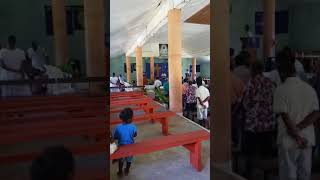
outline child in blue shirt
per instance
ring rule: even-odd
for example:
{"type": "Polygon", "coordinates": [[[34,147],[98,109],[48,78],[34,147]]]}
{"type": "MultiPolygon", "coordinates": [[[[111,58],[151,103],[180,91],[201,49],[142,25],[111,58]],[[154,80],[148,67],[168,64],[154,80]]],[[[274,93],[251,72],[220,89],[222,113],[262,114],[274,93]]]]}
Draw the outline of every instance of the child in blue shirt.
{"type": "MultiPolygon", "coordinates": [[[[132,125],[133,112],[131,108],[125,108],[120,114],[119,116],[123,123],[115,128],[113,138],[118,141],[118,146],[120,147],[126,145],[133,144],[134,142],[134,137],[138,136],[137,135],[137,129],[135,125],[133,123],[132,125]]],[[[127,158],[123,158],[119,159],[119,167],[118,176],[122,176],[123,174],[123,166],[125,160],[127,164],[127,165],[124,172],[126,176],[130,173],[129,172],[133,157],[125,157],[127,158]]]]}

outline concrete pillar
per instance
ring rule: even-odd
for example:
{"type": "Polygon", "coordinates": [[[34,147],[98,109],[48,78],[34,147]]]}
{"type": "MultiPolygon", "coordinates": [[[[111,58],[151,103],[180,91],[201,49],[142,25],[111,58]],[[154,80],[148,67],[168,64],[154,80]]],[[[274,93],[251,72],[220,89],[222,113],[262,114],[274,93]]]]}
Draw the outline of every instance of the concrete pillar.
{"type": "Polygon", "coordinates": [[[211,124],[211,145],[212,149],[211,156],[211,165],[218,165],[230,170],[231,168],[231,116],[230,93],[230,65],[229,46],[230,48],[229,39],[229,0],[215,0],[211,5],[211,26],[216,28],[211,28],[211,58],[210,62],[211,70],[210,74],[211,78],[210,85],[211,92],[210,108],[210,112],[212,112],[210,119],[212,123],[211,124]]]}
{"type": "Polygon", "coordinates": [[[168,42],[169,50],[168,48],[169,57],[168,61],[169,71],[169,102],[170,110],[174,112],[182,112],[182,84],[181,80],[182,74],[182,63],[181,59],[182,47],[182,41],[181,18],[181,10],[179,9],[173,9],[169,11],[168,16],[168,42]]]}
{"type": "Polygon", "coordinates": [[[196,59],[194,56],[192,59],[192,80],[194,80],[196,73],[196,59]]]}
{"type": "Polygon", "coordinates": [[[127,78],[127,82],[131,82],[131,61],[129,56],[126,56],[126,64],[127,78]]]}
{"type": "Polygon", "coordinates": [[[263,34],[264,34],[263,38],[264,56],[265,58],[273,56],[273,47],[275,35],[275,16],[276,0],[264,0],[264,18],[263,16],[264,23],[263,34]]]}
{"type": "Polygon", "coordinates": [[[142,47],[137,47],[136,50],[136,74],[137,86],[143,86],[143,73],[142,58],[142,47]]]}
{"type": "Polygon", "coordinates": [[[84,6],[85,28],[86,54],[86,71],[87,77],[102,77],[106,75],[106,70],[104,65],[105,51],[105,34],[104,36],[105,31],[104,26],[105,26],[104,15],[104,0],[84,0],[84,6]]]}
{"type": "Polygon", "coordinates": [[[155,80],[154,76],[155,70],[154,72],[155,68],[154,63],[154,58],[152,55],[150,58],[150,78],[153,82],[155,80]]]}
{"type": "Polygon", "coordinates": [[[52,0],[52,7],[53,27],[54,39],[55,57],[54,55],[55,61],[55,65],[59,66],[67,63],[68,61],[68,43],[67,30],[66,17],[65,4],[65,0],[52,0]]]}

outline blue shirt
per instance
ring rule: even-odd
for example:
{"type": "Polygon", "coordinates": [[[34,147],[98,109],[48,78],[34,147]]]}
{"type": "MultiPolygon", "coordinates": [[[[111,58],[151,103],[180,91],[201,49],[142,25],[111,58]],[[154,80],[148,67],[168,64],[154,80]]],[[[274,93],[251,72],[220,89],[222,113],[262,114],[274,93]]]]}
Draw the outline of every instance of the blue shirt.
{"type": "Polygon", "coordinates": [[[137,129],[135,125],[131,123],[129,124],[123,124],[119,125],[115,128],[113,137],[118,140],[118,144],[121,145],[133,144],[134,142],[134,137],[137,132],[137,129]]]}

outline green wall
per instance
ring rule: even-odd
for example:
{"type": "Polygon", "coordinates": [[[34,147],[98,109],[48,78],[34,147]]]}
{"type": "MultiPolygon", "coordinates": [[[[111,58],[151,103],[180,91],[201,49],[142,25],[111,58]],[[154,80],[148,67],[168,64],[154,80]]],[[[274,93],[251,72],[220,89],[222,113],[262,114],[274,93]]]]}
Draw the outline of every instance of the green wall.
{"type": "Polygon", "coordinates": [[[289,24],[290,32],[289,45],[293,48],[303,50],[311,51],[315,50],[320,51],[320,20],[319,22],[320,14],[320,2],[316,3],[299,4],[290,6],[289,10],[290,18],[291,19],[289,24]]]}
{"type": "Polygon", "coordinates": [[[210,78],[210,63],[209,62],[207,63],[201,63],[200,66],[201,72],[201,76],[205,78],[210,78]]]}

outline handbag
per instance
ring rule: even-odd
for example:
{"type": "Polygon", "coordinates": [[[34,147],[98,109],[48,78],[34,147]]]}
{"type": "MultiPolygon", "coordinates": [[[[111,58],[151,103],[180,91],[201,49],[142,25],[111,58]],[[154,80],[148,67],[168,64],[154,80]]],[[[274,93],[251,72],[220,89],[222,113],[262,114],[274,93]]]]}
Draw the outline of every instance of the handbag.
{"type": "Polygon", "coordinates": [[[112,143],[110,143],[110,155],[114,153],[118,148],[117,144],[114,142],[112,143]]]}

